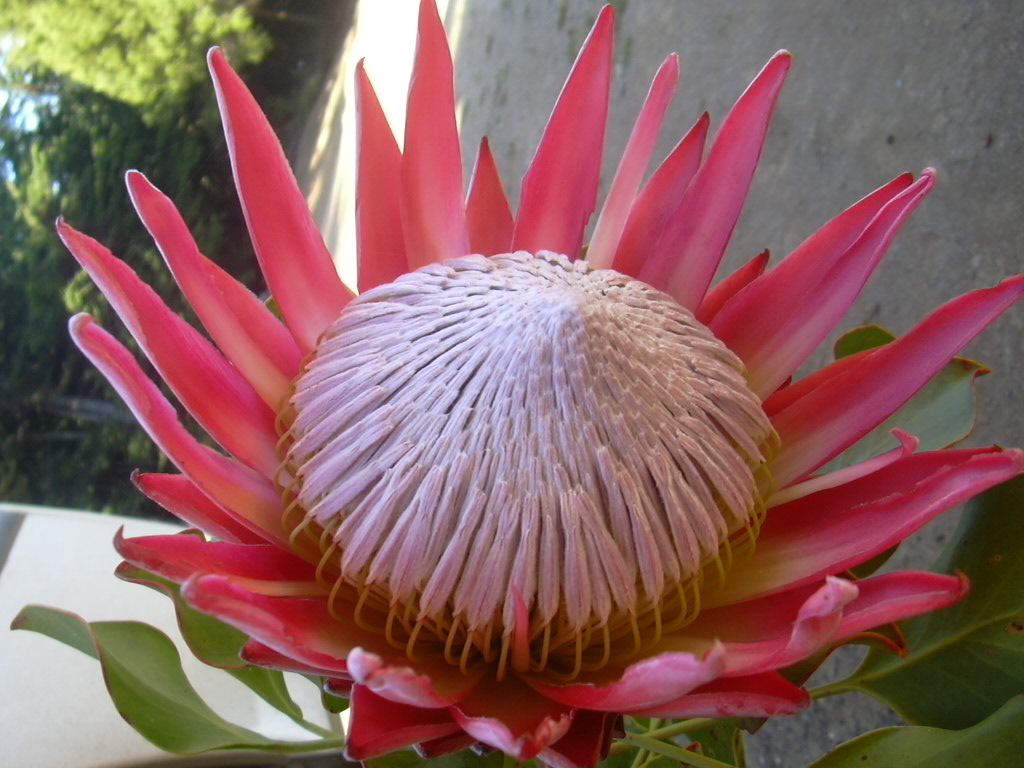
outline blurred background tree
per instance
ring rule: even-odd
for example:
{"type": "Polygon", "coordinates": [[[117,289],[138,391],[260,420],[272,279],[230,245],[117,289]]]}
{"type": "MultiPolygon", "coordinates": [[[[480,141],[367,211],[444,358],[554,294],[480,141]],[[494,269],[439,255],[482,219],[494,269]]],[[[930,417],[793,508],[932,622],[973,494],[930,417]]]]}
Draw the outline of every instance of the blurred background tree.
{"type": "Polygon", "coordinates": [[[144,116],[156,117],[174,107],[205,74],[203,57],[195,55],[216,44],[223,45],[237,67],[259,62],[271,46],[269,35],[255,24],[250,9],[256,4],[216,0],[72,0],[1,0],[0,9],[11,33],[5,60],[10,73],[53,74],[121,102],[137,107],[144,116]]]}
{"type": "Polygon", "coordinates": [[[151,241],[134,215],[122,182],[125,169],[138,168],[177,203],[205,253],[257,292],[262,291],[231,180],[226,148],[205,66],[205,52],[213,43],[222,45],[268,111],[286,146],[319,90],[351,12],[348,0],[303,0],[300,14],[285,0],[0,0],[0,279],[0,500],[113,511],[123,514],[155,514],[157,510],[130,486],[129,471],[169,469],[112,391],[69,341],[65,326],[69,314],[85,310],[128,342],[106,303],[54,235],[53,221],[62,215],[77,228],[98,238],[128,263],[178,311],[188,314],[151,241]]]}

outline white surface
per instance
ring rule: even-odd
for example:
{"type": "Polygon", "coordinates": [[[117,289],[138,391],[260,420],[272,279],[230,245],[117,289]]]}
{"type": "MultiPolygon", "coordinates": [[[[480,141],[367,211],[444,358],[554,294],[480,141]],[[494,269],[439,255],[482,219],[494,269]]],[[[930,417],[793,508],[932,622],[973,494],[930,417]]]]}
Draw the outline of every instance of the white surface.
{"type": "MultiPolygon", "coordinates": [[[[156,757],[163,754],[134,732],[121,718],[107,696],[98,661],[35,632],[9,630],[10,623],[25,604],[37,603],[73,611],[87,620],[139,620],[158,626],[176,642],[189,680],[212,708],[230,721],[276,738],[301,740],[316,738],[268,706],[233,678],[194,659],[179,636],[171,600],[143,586],[121,582],[111,574],[120,561],[112,545],[113,535],[122,524],[128,537],[174,532],[178,526],[83,512],[0,504],[0,512],[27,512],[0,579],[0,764],[25,768],[82,768],[156,757]]],[[[311,721],[327,726],[315,687],[290,675],[289,689],[311,721]]]]}

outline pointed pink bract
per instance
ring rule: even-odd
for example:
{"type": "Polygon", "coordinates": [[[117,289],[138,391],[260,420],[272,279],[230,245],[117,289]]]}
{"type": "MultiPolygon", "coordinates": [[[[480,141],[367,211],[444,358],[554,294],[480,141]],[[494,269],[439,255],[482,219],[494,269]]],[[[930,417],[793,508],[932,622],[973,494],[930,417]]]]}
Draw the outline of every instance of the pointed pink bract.
{"type": "Polygon", "coordinates": [[[469,237],[470,252],[489,256],[509,252],[514,224],[514,220],[487,138],[481,141],[466,203],[466,212],[469,237]]]}
{"type": "Polygon", "coordinates": [[[994,288],[973,291],[949,302],[931,314],[906,335],[862,358],[858,365],[852,366],[843,374],[830,379],[773,417],[772,421],[782,440],[782,447],[773,464],[773,476],[779,488],[784,487],[825,463],[879,424],[907,401],[936,374],[971,340],[1024,295],[1024,275],[1005,280],[994,288]]]}
{"type": "Polygon", "coordinates": [[[858,582],[859,595],[845,610],[842,622],[836,632],[835,640],[840,641],[876,627],[947,607],[955,604],[967,596],[970,590],[970,582],[964,574],[949,575],[925,572],[897,572],[878,575],[858,582]]]}
{"type": "Polygon", "coordinates": [[[574,259],[579,256],[585,227],[596,206],[602,155],[609,103],[614,39],[614,12],[611,6],[604,6],[577,58],[555,106],[531,164],[523,179],[512,249],[535,253],[545,249],[574,259]]]}
{"type": "Polygon", "coordinates": [[[847,313],[903,224],[934,186],[935,173],[927,169],[915,183],[909,184],[908,174],[898,177],[869,195],[821,228],[772,271],[758,279],[724,308],[710,325],[715,334],[743,359],[750,373],[752,389],[763,397],[771,393],[804,362],[847,313]]]}
{"type": "Polygon", "coordinates": [[[588,768],[597,764],[608,754],[616,723],[622,723],[619,715],[581,710],[576,713],[568,732],[556,742],[540,752],[538,758],[541,763],[552,768],[588,768]]]}
{"type": "Polygon", "coordinates": [[[356,68],[357,162],[356,201],[356,226],[358,270],[358,290],[362,293],[378,285],[392,281],[409,269],[405,248],[405,240],[401,225],[401,179],[402,155],[361,60],[356,68]]]}
{"type": "Polygon", "coordinates": [[[88,315],[78,314],[71,319],[69,325],[73,340],[119,394],[153,441],[182,473],[215,502],[232,512],[238,521],[259,537],[284,546],[287,540],[281,525],[282,505],[278,495],[270,481],[247,467],[199,443],[182,426],[173,407],[145,375],[131,354],[88,315]]]}
{"type": "Polygon", "coordinates": [[[313,349],[320,334],[336,317],[353,296],[340,279],[278,140],[265,116],[243,82],[231,68],[221,50],[216,47],[209,52],[208,62],[216,90],[239,197],[256,254],[268,285],[300,349],[305,353],[313,349]]]}
{"type": "Polygon", "coordinates": [[[577,710],[545,698],[534,692],[518,679],[511,678],[499,683],[479,686],[464,700],[448,710],[462,729],[480,741],[520,760],[532,760],[544,749],[560,740],[569,731],[577,710]]]}
{"type": "Polygon", "coordinates": [[[698,688],[681,698],[639,713],[646,716],[679,719],[702,717],[766,717],[796,713],[810,705],[811,699],[805,690],[791,683],[775,671],[738,677],[721,678],[698,688]]]}
{"type": "Polygon", "coordinates": [[[694,309],[699,305],[714,275],[740,215],[763,146],[772,112],[791,63],[789,52],[781,51],[769,61],[736,103],[725,120],[705,162],[694,179],[680,211],[668,225],[640,273],[640,279],[670,294],[683,306],[694,309]]]}
{"type": "Polygon", "coordinates": [[[401,173],[401,212],[407,260],[412,269],[435,262],[464,255],[469,251],[464,208],[461,153],[456,125],[452,60],[445,32],[433,0],[420,0],[417,46],[409,92],[401,173]]]}
{"type": "Polygon", "coordinates": [[[315,581],[315,568],[282,548],[268,544],[251,545],[208,541],[198,535],[160,535],[124,538],[122,528],[114,538],[115,549],[128,562],[180,584],[196,573],[215,573],[255,580],[315,581]]]}
{"type": "Polygon", "coordinates": [[[445,709],[428,709],[394,702],[381,697],[363,685],[355,685],[352,690],[350,720],[346,743],[346,754],[350,760],[365,761],[423,741],[431,741],[459,733],[461,729],[445,709]]]}
{"type": "Polygon", "coordinates": [[[756,256],[720,282],[717,286],[707,293],[695,313],[696,320],[708,326],[724,305],[748,285],[763,274],[768,264],[770,256],[769,250],[765,250],[756,256]]]}
{"type": "Polygon", "coordinates": [[[187,477],[183,475],[140,473],[136,471],[132,475],[132,481],[138,489],[150,499],[189,525],[197,528],[221,540],[245,544],[263,544],[265,539],[255,535],[245,526],[239,523],[236,515],[215,502],[205,494],[187,477]]]}
{"type": "Polygon", "coordinates": [[[275,651],[300,663],[338,675],[347,675],[346,656],[354,645],[365,638],[365,631],[339,624],[329,615],[326,601],[287,597],[270,597],[251,592],[224,575],[207,575],[197,574],[184,583],[180,592],[191,607],[214,616],[239,629],[275,651]]]}
{"type": "Polygon", "coordinates": [[[656,74],[630,136],[607,195],[588,247],[587,260],[596,268],[609,268],[613,262],[633,202],[654,149],[666,111],[671,103],[674,90],[679,78],[679,57],[673,53],[663,63],[656,74]]]}
{"type": "Polygon", "coordinates": [[[707,136],[710,119],[706,111],[677,144],[653,174],[633,203],[623,230],[612,265],[614,270],[636,278],[657,244],[669,221],[678,213],[689,186],[700,165],[707,136]]]}
{"type": "Polygon", "coordinates": [[[173,276],[202,323],[225,356],[231,361],[270,407],[276,408],[287,393],[291,379],[297,375],[301,356],[291,334],[255,295],[200,252],[184,221],[172,202],[137,171],[128,171],[126,181],[132,201],[141,219],[153,238],[173,276]]]}
{"type": "Polygon", "coordinates": [[[529,684],[544,696],[567,705],[591,710],[615,712],[648,708],[679,697],[696,687],[714,679],[724,671],[724,650],[715,644],[703,658],[687,652],[664,653],[637,661],[629,665],[619,679],[609,684],[575,683],[559,685],[540,680],[528,679],[529,684]]]}
{"type": "Polygon", "coordinates": [[[410,706],[434,708],[447,707],[465,698],[476,685],[480,674],[462,674],[458,668],[444,663],[431,663],[420,665],[421,669],[413,669],[408,666],[388,664],[378,655],[356,647],[347,655],[347,665],[351,676],[357,683],[368,688],[384,698],[410,706]]]}
{"type": "Polygon", "coordinates": [[[722,589],[709,595],[704,607],[733,604],[758,595],[790,589],[851,568],[894,546],[941,513],[1024,471],[1024,455],[1019,451],[974,451],[926,452],[905,457],[876,472],[843,485],[823,490],[772,509],[763,527],[754,554],[735,565],[722,589]]]}
{"type": "Polygon", "coordinates": [[[265,475],[273,474],[279,465],[276,450],[277,435],[274,425],[275,415],[233,366],[196,330],[168,308],[150,287],[129,267],[98,242],[78,232],[61,220],[57,226],[62,240],[107,298],[146,355],[179,400],[209,434],[242,462],[265,475]]]}

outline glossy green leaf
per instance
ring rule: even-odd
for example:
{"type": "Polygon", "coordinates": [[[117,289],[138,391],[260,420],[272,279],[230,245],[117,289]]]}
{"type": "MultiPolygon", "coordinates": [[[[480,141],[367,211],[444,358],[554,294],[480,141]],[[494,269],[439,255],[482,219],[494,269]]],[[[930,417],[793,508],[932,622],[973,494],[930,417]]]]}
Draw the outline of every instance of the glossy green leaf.
{"type": "Polygon", "coordinates": [[[124,562],[115,573],[121,579],[150,587],[170,597],[173,601],[181,635],[194,655],[206,664],[223,669],[269,704],[301,726],[323,737],[332,737],[331,732],[305,720],[301,709],[295,702],[288,691],[284,676],[280,671],[245,664],[240,657],[240,650],[248,638],[245,634],[209,615],[195,610],[181,598],[178,585],[155,574],[124,562]]]}
{"type": "Polygon", "coordinates": [[[976,725],[960,730],[949,730],[918,726],[885,728],[868,733],[847,742],[814,763],[810,768],[976,768],[1020,765],[1024,746],[1024,697],[1019,696],[1010,700],[991,716],[976,725]]]}
{"type": "Polygon", "coordinates": [[[911,723],[948,728],[970,727],[994,712],[1008,699],[1024,692],[1024,477],[1019,477],[980,496],[969,505],[956,535],[934,569],[945,573],[964,572],[972,583],[971,593],[957,605],[901,623],[910,653],[903,659],[872,649],[860,668],[849,678],[822,689],[829,694],[857,688],[888,703],[911,723]]]}
{"type": "MultiPolygon", "coordinates": [[[[987,368],[971,360],[956,357],[907,403],[883,423],[827,465],[823,471],[832,471],[864,461],[897,446],[898,442],[891,434],[892,429],[899,428],[919,438],[921,451],[941,450],[955,444],[968,436],[974,428],[976,417],[975,378],[990,372],[987,368]]],[[[848,332],[836,342],[835,351],[837,358],[889,343],[895,338],[890,332],[878,326],[867,326],[848,332]]]]}
{"type": "Polygon", "coordinates": [[[105,683],[115,706],[123,718],[144,737],[162,750],[183,754],[192,754],[216,749],[247,748],[286,752],[317,750],[341,746],[340,737],[300,742],[278,742],[223,719],[200,698],[185,676],[177,649],[167,636],[152,626],[137,622],[86,622],[75,614],[43,606],[26,606],[12,622],[12,628],[36,631],[78,649],[100,661],[105,683]]]}

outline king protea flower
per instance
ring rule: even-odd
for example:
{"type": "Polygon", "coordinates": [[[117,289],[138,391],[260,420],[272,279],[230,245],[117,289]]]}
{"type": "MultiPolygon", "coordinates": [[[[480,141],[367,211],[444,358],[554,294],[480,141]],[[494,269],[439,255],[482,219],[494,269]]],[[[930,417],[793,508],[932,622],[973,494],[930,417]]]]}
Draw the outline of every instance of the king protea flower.
{"type": "Polygon", "coordinates": [[[707,115],[698,120],[644,185],[643,177],[678,77],[678,60],[670,55],[656,74],[585,250],[584,232],[597,198],[612,67],[613,11],[603,9],[569,76],[523,183],[518,211],[513,215],[485,142],[465,197],[455,119],[451,55],[433,2],[423,0],[403,150],[399,149],[362,66],[358,67],[358,296],[341,282],[268,122],[219,50],[209,56],[239,194],[257,257],[284,321],[200,252],[171,201],[134,170],[126,177],[133,203],[211,339],[194,330],[103,246],[61,222],[59,234],[113,305],[160,376],[226,455],[197,442],[130,353],[85,314],[71,320],[73,339],[110,381],[181,474],[138,474],[141,491],[206,534],[118,539],[125,560],[180,583],[187,602],[250,635],[242,656],[251,663],[321,675],[353,701],[348,753],[359,760],[411,745],[434,756],[481,742],[515,757],[561,766],[589,766],[601,759],[620,713],[663,718],[784,715],[808,706],[808,694],[776,671],[878,625],[950,605],[969,588],[962,577],[902,572],[855,580],[848,570],[897,544],[943,511],[1022,471],[1022,453],[998,448],[917,453],[915,438],[899,432],[901,447],[839,472],[817,471],[893,413],[1024,292],[1024,276],[952,300],[892,344],[842,359],[794,382],[791,376],[840,322],[900,228],[936,183],[934,171],[898,176],[832,219],[769,272],[764,253],[710,288],[744,200],[791,56],[776,53],[738,100],[706,153],[707,115]]]}

